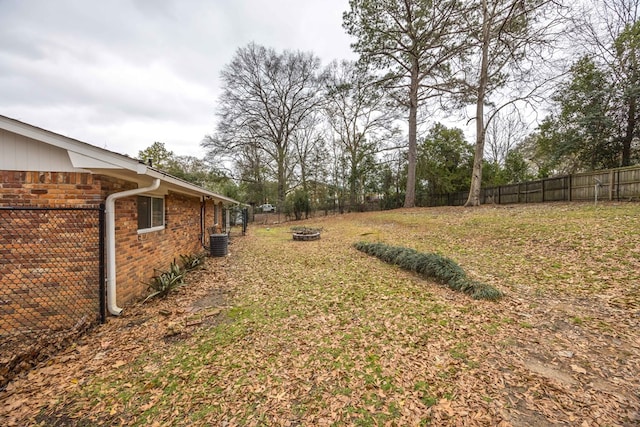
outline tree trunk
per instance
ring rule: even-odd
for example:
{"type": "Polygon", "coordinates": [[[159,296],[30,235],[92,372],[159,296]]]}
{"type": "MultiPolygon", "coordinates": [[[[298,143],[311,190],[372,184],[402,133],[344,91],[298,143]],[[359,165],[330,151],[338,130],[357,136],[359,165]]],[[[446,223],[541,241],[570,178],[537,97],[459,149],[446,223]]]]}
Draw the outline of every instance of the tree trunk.
{"type": "Polygon", "coordinates": [[[622,155],[622,162],[621,166],[629,166],[631,158],[631,144],[633,139],[636,122],[636,99],[633,94],[629,98],[627,124],[626,129],[625,136],[623,140],[622,155]]]}
{"type": "Polygon", "coordinates": [[[349,201],[350,205],[349,210],[350,212],[355,210],[358,201],[357,198],[357,182],[358,178],[357,173],[357,166],[352,162],[349,178],[349,201]]]}
{"type": "Polygon", "coordinates": [[[484,132],[478,128],[482,128],[484,124],[483,115],[483,106],[482,101],[479,101],[476,109],[478,116],[476,120],[477,124],[476,129],[477,134],[475,147],[473,169],[470,190],[467,202],[466,201],[465,206],[479,206],[481,203],[480,196],[482,177],[482,168],[484,149],[484,132]]]}
{"type": "Polygon", "coordinates": [[[409,99],[409,139],[408,154],[407,181],[404,208],[410,208],[415,206],[415,195],[417,152],[417,116],[418,94],[418,58],[412,58],[411,77],[409,99]]]}
{"type": "Polygon", "coordinates": [[[484,118],[484,109],[485,93],[488,80],[488,56],[490,40],[490,25],[487,4],[487,0],[482,0],[483,14],[482,45],[480,73],[477,91],[476,116],[476,139],[472,177],[468,199],[464,206],[480,206],[480,194],[482,178],[482,167],[484,152],[485,135],[484,118]]]}
{"type": "Polygon", "coordinates": [[[303,191],[308,192],[307,175],[306,168],[304,160],[301,160],[300,165],[301,179],[303,190],[303,191]]]}
{"type": "Polygon", "coordinates": [[[278,153],[277,168],[277,198],[278,196],[277,207],[279,213],[283,208],[286,192],[285,156],[284,150],[280,149],[278,153]]]}

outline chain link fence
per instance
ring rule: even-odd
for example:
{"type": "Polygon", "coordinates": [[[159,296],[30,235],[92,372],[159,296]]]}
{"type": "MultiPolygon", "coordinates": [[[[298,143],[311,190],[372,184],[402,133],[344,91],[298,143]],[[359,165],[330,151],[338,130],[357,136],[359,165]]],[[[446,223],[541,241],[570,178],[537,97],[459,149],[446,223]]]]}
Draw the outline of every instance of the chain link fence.
{"type": "Polygon", "coordinates": [[[104,320],[104,208],[12,208],[0,207],[0,387],[4,386],[12,377],[62,348],[91,327],[104,320]]]}

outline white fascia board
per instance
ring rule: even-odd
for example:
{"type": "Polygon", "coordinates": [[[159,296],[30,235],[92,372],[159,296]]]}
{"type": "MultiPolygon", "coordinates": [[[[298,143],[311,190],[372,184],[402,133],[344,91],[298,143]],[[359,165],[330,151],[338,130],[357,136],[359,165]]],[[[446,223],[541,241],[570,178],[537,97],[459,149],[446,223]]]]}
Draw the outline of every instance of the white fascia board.
{"type": "Polygon", "coordinates": [[[126,169],[141,174],[145,174],[147,169],[146,165],[140,163],[135,159],[91,145],[87,143],[70,138],[21,122],[8,118],[4,116],[0,116],[0,128],[16,134],[60,148],[68,151],[72,163],[74,167],[90,169],[92,164],[101,165],[95,167],[106,169],[126,169]]]}
{"type": "Polygon", "coordinates": [[[134,163],[129,162],[128,166],[124,167],[113,162],[111,158],[107,157],[99,158],[88,156],[75,151],[67,150],[71,162],[74,167],[86,169],[126,169],[139,174],[146,174],[147,168],[145,165],[138,162],[134,163]]]}

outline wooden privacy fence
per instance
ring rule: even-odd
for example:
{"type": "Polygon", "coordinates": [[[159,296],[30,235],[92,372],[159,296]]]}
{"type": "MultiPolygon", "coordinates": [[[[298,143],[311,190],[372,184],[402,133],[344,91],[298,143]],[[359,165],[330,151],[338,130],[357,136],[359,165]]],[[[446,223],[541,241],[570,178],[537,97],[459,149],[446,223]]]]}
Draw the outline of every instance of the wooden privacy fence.
{"type": "MultiPolygon", "coordinates": [[[[586,201],[605,200],[627,200],[640,199],[640,164],[636,166],[574,174],[521,183],[485,188],[481,189],[481,203],[511,204],[516,203],[537,203],[557,201],[586,201]]],[[[435,195],[429,199],[429,206],[457,206],[466,204],[469,192],[454,193],[435,195]]]]}

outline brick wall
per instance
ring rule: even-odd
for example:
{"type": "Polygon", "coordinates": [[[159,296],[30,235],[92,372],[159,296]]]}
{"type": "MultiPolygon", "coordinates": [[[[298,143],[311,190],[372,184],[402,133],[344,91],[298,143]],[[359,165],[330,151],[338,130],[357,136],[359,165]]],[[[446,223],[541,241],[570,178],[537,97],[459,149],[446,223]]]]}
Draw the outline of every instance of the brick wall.
{"type": "MultiPolygon", "coordinates": [[[[0,321],[0,334],[15,333],[22,331],[59,330],[71,328],[77,323],[79,314],[94,322],[99,313],[99,242],[98,211],[14,210],[0,211],[0,308],[3,315],[0,321]]],[[[90,173],[0,171],[0,207],[96,208],[102,201],[100,184],[90,173]]]]}
{"type": "Polygon", "coordinates": [[[0,206],[37,206],[60,207],[77,207],[98,206],[102,201],[100,183],[94,180],[94,176],[88,173],[64,172],[34,172],[12,171],[0,171],[0,206]]]}
{"type": "MultiPolygon", "coordinates": [[[[37,210],[7,209],[0,211],[0,328],[0,386],[17,374],[24,361],[30,361],[99,319],[99,271],[98,210],[37,210]]],[[[207,227],[221,221],[221,209],[216,222],[213,201],[207,201],[204,207],[205,219],[202,223],[203,206],[200,198],[170,192],[165,198],[166,229],[141,234],[137,233],[137,196],[116,200],[116,219],[117,304],[122,307],[149,294],[146,283],[150,281],[155,269],[166,270],[174,259],[178,261],[181,254],[203,253],[202,243],[208,245],[207,227]]],[[[0,207],[95,207],[104,201],[108,194],[136,188],[137,184],[114,178],[86,173],[30,172],[0,171],[0,207]]]]}
{"type": "Polygon", "coordinates": [[[54,331],[70,329],[83,317],[89,324],[99,319],[99,214],[97,210],[16,210],[0,210],[0,308],[0,336],[9,333],[24,333],[46,329],[54,331]]]}

